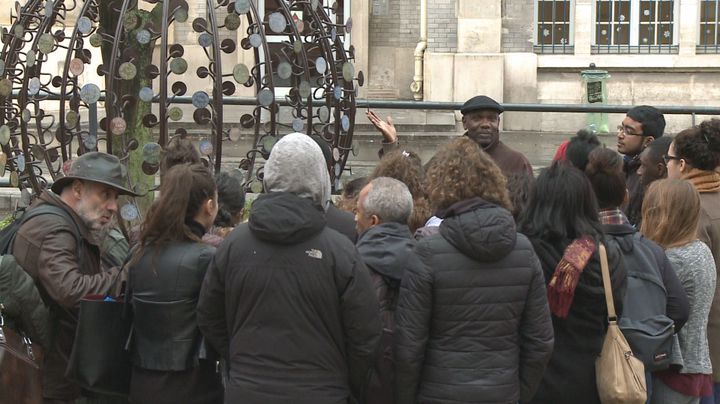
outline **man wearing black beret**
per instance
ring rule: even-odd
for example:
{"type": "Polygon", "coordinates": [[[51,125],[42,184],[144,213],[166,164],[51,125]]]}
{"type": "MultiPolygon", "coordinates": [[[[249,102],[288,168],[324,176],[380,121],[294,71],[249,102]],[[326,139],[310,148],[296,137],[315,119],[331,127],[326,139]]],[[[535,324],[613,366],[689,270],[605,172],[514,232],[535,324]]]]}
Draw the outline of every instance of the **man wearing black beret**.
{"type": "MultiPolygon", "coordinates": [[[[499,132],[500,114],[504,111],[501,105],[491,98],[483,95],[470,98],[461,108],[463,126],[466,131],[464,134],[480,145],[492,158],[506,176],[517,173],[527,173],[532,176],[532,168],[527,158],[521,153],[504,144],[499,138],[499,132]]],[[[389,151],[399,147],[397,133],[390,117],[385,122],[372,111],[367,111],[368,118],[383,135],[384,139],[383,146],[383,151],[389,151]]]]}

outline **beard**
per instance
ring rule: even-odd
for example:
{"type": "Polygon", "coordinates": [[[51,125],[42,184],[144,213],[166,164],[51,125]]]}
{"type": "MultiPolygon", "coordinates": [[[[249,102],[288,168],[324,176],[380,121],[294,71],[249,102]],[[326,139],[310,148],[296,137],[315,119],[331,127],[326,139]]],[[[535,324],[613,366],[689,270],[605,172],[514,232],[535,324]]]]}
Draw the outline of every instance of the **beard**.
{"type": "Polygon", "coordinates": [[[109,233],[114,226],[116,222],[114,215],[112,220],[106,224],[103,224],[100,220],[104,213],[102,209],[95,207],[89,206],[81,200],[76,207],[76,212],[89,230],[91,240],[95,245],[102,246],[109,233]]]}

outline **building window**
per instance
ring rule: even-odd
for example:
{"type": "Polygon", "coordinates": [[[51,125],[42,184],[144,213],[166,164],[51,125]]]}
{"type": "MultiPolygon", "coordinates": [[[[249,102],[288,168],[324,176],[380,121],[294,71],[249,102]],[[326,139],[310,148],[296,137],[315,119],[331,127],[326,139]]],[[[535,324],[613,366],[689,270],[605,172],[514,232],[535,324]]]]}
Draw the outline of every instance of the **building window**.
{"type": "Polygon", "coordinates": [[[573,2],[569,0],[538,0],[536,3],[536,30],[534,51],[538,53],[573,53],[572,39],[573,35],[572,19],[573,11],[573,2]]]}
{"type": "Polygon", "coordinates": [[[699,2],[699,13],[700,17],[697,53],[719,53],[720,49],[720,44],[718,40],[718,30],[719,12],[720,0],[703,0],[699,2]]]}
{"type": "Polygon", "coordinates": [[[595,0],[595,43],[592,49],[593,53],[677,53],[677,28],[675,22],[677,9],[675,0],[595,0]]]}

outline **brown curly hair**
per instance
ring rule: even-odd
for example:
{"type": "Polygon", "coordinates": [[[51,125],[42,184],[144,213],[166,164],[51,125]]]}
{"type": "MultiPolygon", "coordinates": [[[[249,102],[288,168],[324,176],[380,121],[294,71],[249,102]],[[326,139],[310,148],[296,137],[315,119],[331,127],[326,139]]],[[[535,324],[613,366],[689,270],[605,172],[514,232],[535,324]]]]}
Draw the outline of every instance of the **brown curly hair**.
{"type": "Polygon", "coordinates": [[[506,186],[507,180],[490,156],[480,149],[477,143],[466,137],[462,137],[451,142],[441,148],[433,158],[426,173],[425,188],[430,204],[437,210],[443,210],[460,201],[478,197],[507,209],[511,211],[512,207],[506,186]]]}
{"type": "Polygon", "coordinates": [[[375,168],[370,176],[370,180],[380,177],[388,177],[393,178],[402,182],[407,186],[413,198],[413,211],[408,221],[408,225],[412,233],[419,228],[424,226],[427,221],[433,214],[426,196],[423,185],[424,171],[421,160],[416,152],[404,150],[397,150],[385,154],[375,168]]]}

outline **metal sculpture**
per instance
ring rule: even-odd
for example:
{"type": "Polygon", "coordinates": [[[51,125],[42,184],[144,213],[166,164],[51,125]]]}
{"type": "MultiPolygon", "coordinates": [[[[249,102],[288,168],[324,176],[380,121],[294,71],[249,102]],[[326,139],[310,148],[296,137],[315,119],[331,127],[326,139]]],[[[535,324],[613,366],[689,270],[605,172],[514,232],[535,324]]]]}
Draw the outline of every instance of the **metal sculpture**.
{"type": "MultiPolygon", "coordinates": [[[[189,4],[184,0],[107,0],[30,0],[22,6],[16,2],[11,29],[3,31],[0,58],[0,176],[9,170],[11,183],[25,192],[37,195],[62,173],[63,165],[74,156],[94,149],[113,153],[128,165],[137,154],[143,174],[153,177],[158,170],[162,150],[171,136],[185,136],[190,129],[207,133],[198,145],[201,153],[217,172],[221,168],[223,143],[237,141],[244,133],[253,138],[252,147],[238,166],[243,170],[248,190],[262,192],[262,163],[280,136],[294,131],[319,136],[331,146],[332,158],[328,168],[336,188],[352,147],[356,90],[365,81],[361,72],[354,72],[354,48],[345,48],[340,34],[351,31],[352,20],[333,22],[339,4],[327,5],[321,0],[275,0],[275,10],[259,10],[255,0],[204,0],[206,12],[189,22],[189,4]],[[190,66],[185,56],[189,43],[173,43],[168,32],[189,23],[196,35],[197,47],[207,56],[200,66],[190,66]],[[223,102],[238,92],[238,85],[254,90],[255,106],[230,123],[226,118],[235,106],[223,102]],[[182,102],[191,102],[193,108],[191,128],[183,121],[184,111],[182,102]],[[277,79],[291,83],[287,96],[277,97],[277,79]],[[238,52],[251,52],[254,64],[238,62],[238,52]],[[280,36],[284,39],[270,47],[267,35],[280,36]],[[98,120],[98,104],[104,102],[105,116],[98,120]],[[182,78],[195,67],[195,81],[182,78]],[[198,87],[188,99],[188,85],[198,87]]],[[[139,213],[132,202],[120,211],[125,220],[134,220],[139,213]]],[[[145,191],[140,183],[130,185],[145,191]]]]}

